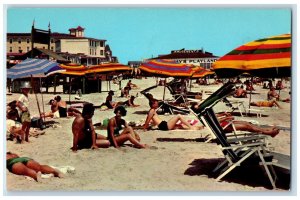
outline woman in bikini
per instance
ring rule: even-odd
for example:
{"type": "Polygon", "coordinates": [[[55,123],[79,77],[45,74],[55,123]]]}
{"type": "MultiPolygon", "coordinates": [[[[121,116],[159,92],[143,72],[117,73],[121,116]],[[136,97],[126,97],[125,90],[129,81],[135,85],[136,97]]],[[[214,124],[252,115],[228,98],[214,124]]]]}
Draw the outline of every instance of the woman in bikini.
{"type": "Polygon", "coordinates": [[[42,165],[36,161],[31,158],[25,157],[20,157],[16,154],[7,151],[6,156],[6,166],[9,171],[17,175],[21,175],[28,176],[39,182],[41,177],[41,174],[52,174],[56,177],[60,177],[59,178],[63,177],[63,174],[58,170],[54,169],[51,167],[47,165],[42,165]]]}
{"type": "Polygon", "coordinates": [[[157,125],[159,130],[167,131],[168,130],[174,130],[176,127],[179,121],[181,121],[182,125],[182,128],[186,129],[195,130],[199,130],[200,127],[194,127],[187,121],[181,116],[183,115],[177,115],[167,121],[162,120],[159,118],[157,113],[156,110],[159,107],[158,100],[153,99],[155,100],[150,101],[149,104],[151,108],[148,113],[144,126],[144,131],[146,131],[149,127],[150,122],[152,122],[152,124],[156,126],[157,125]]]}
{"type": "Polygon", "coordinates": [[[140,148],[145,148],[149,147],[145,144],[140,144],[139,139],[135,134],[131,126],[128,126],[127,122],[123,119],[122,120],[122,116],[126,116],[127,111],[126,110],[123,106],[119,106],[114,109],[115,116],[109,120],[109,123],[107,129],[108,139],[110,142],[111,146],[114,146],[115,148],[119,148],[119,146],[124,144],[126,141],[130,141],[135,147],[140,148]]]}

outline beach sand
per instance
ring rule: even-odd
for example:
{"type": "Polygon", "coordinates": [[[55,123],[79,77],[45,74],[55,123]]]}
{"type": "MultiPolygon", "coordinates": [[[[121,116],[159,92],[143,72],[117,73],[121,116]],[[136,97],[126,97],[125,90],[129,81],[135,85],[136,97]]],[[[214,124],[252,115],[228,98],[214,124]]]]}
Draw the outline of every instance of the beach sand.
{"type": "MultiPolygon", "coordinates": [[[[86,149],[74,153],[69,149],[72,145],[72,133],[71,129],[73,118],[47,119],[47,121],[55,121],[54,127],[45,128],[45,134],[37,137],[30,137],[30,143],[18,144],[12,141],[7,141],[6,149],[19,155],[33,158],[40,163],[55,166],[71,166],[75,168],[74,172],[65,174],[65,178],[50,178],[37,182],[27,179],[23,176],[14,175],[6,170],[6,184],[8,192],[21,191],[45,191],[49,192],[94,191],[102,192],[129,191],[141,191],[145,192],[160,191],[203,192],[226,191],[273,191],[267,178],[261,169],[240,168],[231,173],[220,182],[216,181],[212,171],[219,161],[225,157],[215,142],[205,143],[204,139],[209,133],[206,128],[199,131],[148,131],[136,130],[140,135],[142,142],[157,148],[141,149],[132,148],[129,143],[119,149],[111,148],[94,150],[86,149]]],[[[274,138],[269,138],[268,140],[273,150],[287,155],[291,155],[291,136],[290,125],[291,121],[290,110],[290,103],[280,102],[283,109],[274,109],[270,108],[264,109],[263,115],[268,115],[260,118],[236,116],[236,119],[251,120],[261,125],[266,124],[287,127],[274,138]]],[[[145,88],[155,84],[155,78],[132,79],[132,82],[138,85],[140,89],[130,90],[131,94],[139,94],[134,103],[141,105],[135,108],[127,108],[127,115],[123,119],[131,121],[145,120],[148,109],[149,111],[148,100],[138,92],[145,88]]],[[[107,92],[84,94],[81,100],[100,105],[105,99],[107,92]]],[[[105,118],[114,116],[112,110],[101,111],[97,108],[92,123],[102,122],[105,118]]],[[[266,99],[267,90],[255,85],[256,93],[252,95],[252,101],[266,99]]],[[[222,85],[193,86],[191,91],[214,91],[222,85]]],[[[32,115],[38,115],[38,111],[35,96],[30,93],[30,111],[32,115]]],[[[151,92],[156,98],[162,99],[164,87],[160,86],[151,92]]],[[[112,88],[115,92],[114,101],[122,101],[126,98],[119,98],[120,92],[117,85],[112,84],[112,88]]],[[[50,106],[45,104],[52,98],[54,94],[43,94],[45,111],[50,111],[50,106]]],[[[282,187],[275,191],[287,191],[288,180],[280,179],[282,187]]],[[[20,94],[6,95],[7,102],[17,99],[20,94]]],[[[222,103],[216,106],[216,112],[229,109],[222,103]]],[[[281,90],[281,97],[286,98],[291,88],[281,90]]],[[[68,94],[61,94],[63,100],[69,100],[68,94]]],[[[245,99],[238,99],[245,102],[245,106],[248,107],[249,98],[245,99]]],[[[189,119],[196,119],[192,114],[184,116],[189,119]]],[[[170,119],[171,115],[160,115],[164,119],[170,119]]],[[[166,90],[166,98],[172,99],[170,93],[166,90]]],[[[122,86],[126,84],[128,80],[122,80],[122,86]]],[[[38,98],[41,105],[42,99],[39,93],[38,98]]],[[[96,131],[106,135],[106,131],[96,131]]],[[[73,93],[70,100],[75,100],[73,93]]]]}

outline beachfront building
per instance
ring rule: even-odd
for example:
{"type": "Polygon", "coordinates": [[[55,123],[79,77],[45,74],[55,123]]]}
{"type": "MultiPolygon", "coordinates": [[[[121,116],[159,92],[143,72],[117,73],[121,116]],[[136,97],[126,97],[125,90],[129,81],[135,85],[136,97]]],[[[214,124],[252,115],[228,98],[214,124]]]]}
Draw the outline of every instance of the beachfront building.
{"type": "Polygon", "coordinates": [[[185,50],[184,48],[180,50],[172,50],[170,54],[163,55],[159,55],[159,56],[155,58],[150,58],[153,59],[169,59],[174,60],[180,63],[192,64],[197,66],[201,66],[205,68],[206,69],[210,69],[212,65],[219,57],[214,55],[212,53],[202,50],[204,49],[198,50],[185,50]]]}
{"type": "MultiPolygon", "coordinates": [[[[84,36],[84,31],[85,29],[80,26],[76,28],[69,28],[69,34],[63,33],[56,33],[58,32],[51,33],[50,40],[50,51],[54,52],[62,56],[72,62],[75,63],[87,65],[95,65],[99,64],[103,62],[117,62],[117,57],[113,56],[112,52],[110,48],[106,43],[106,40],[102,39],[98,39],[84,36]]],[[[31,43],[31,33],[7,33],[7,40],[6,44],[7,50],[7,57],[10,62],[14,63],[20,57],[32,50],[31,43]]],[[[48,44],[43,44],[35,43],[33,48],[40,49],[48,49],[48,44]]]]}

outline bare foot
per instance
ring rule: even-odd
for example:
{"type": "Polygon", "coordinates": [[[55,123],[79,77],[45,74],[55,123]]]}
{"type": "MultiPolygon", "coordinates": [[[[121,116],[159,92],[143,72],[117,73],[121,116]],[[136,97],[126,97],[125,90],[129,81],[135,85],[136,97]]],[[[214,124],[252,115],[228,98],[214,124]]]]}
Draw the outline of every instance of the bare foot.
{"type": "Polygon", "coordinates": [[[275,137],[278,133],[279,135],[279,131],[281,131],[277,128],[273,128],[273,130],[270,135],[271,137],[275,137]]]}
{"type": "Polygon", "coordinates": [[[37,171],[36,178],[35,180],[38,182],[41,182],[41,177],[42,173],[39,171],[38,173],[37,171]]]}
{"type": "Polygon", "coordinates": [[[64,176],[64,174],[58,170],[55,170],[54,176],[56,177],[63,178],[64,176]]]}

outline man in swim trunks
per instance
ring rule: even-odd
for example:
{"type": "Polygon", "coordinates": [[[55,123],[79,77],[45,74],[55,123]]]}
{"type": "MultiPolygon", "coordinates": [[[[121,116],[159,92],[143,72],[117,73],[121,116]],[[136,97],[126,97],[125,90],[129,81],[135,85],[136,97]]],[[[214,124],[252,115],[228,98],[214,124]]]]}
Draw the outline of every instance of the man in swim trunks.
{"type": "Polygon", "coordinates": [[[46,174],[52,174],[56,177],[60,177],[59,178],[63,177],[63,174],[58,170],[54,169],[51,167],[47,165],[42,165],[30,158],[26,157],[20,157],[16,154],[7,151],[6,156],[6,166],[9,171],[17,175],[21,175],[28,176],[39,182],[41,177],[41,173],[46,174]]]}
{"type": "Polygon", "coordinates": [[[73,152],[75,152],[79,149],[87,148],[98,149],[98,147],[101,147],[106,148],[110,146],[110,142],[107,139],[107,138],[99,134],[96,134],[93,124],[92,119],[94,112],[95,109],[93,104],[89,103],[83,105],[83,107],[82,114],[77,116],[74,120],[72,125],[73,139],[73,147],[71,148],[73,152]]]}
{"type": "Polygon", "coordinates": [[[149,104],[151,108],[148,113],[144,126],[144,131],[146,131],[149,127],[150,122],[152,122],[153,125],[157,125],[159,130],[167,131],[168,130],[174,130],[178,121],[181,121],[183,125],[182,127],[185,129],[196,130],[200,129],[195,127],[194,127],[181,116],[180,114],[173,117],[169,120],[168,121],[164,121],[159,118],[157,113],[156,111],[159,106],[158,101],[159,100],[154,99],[151,101],[149,101],[149,104]]]}

